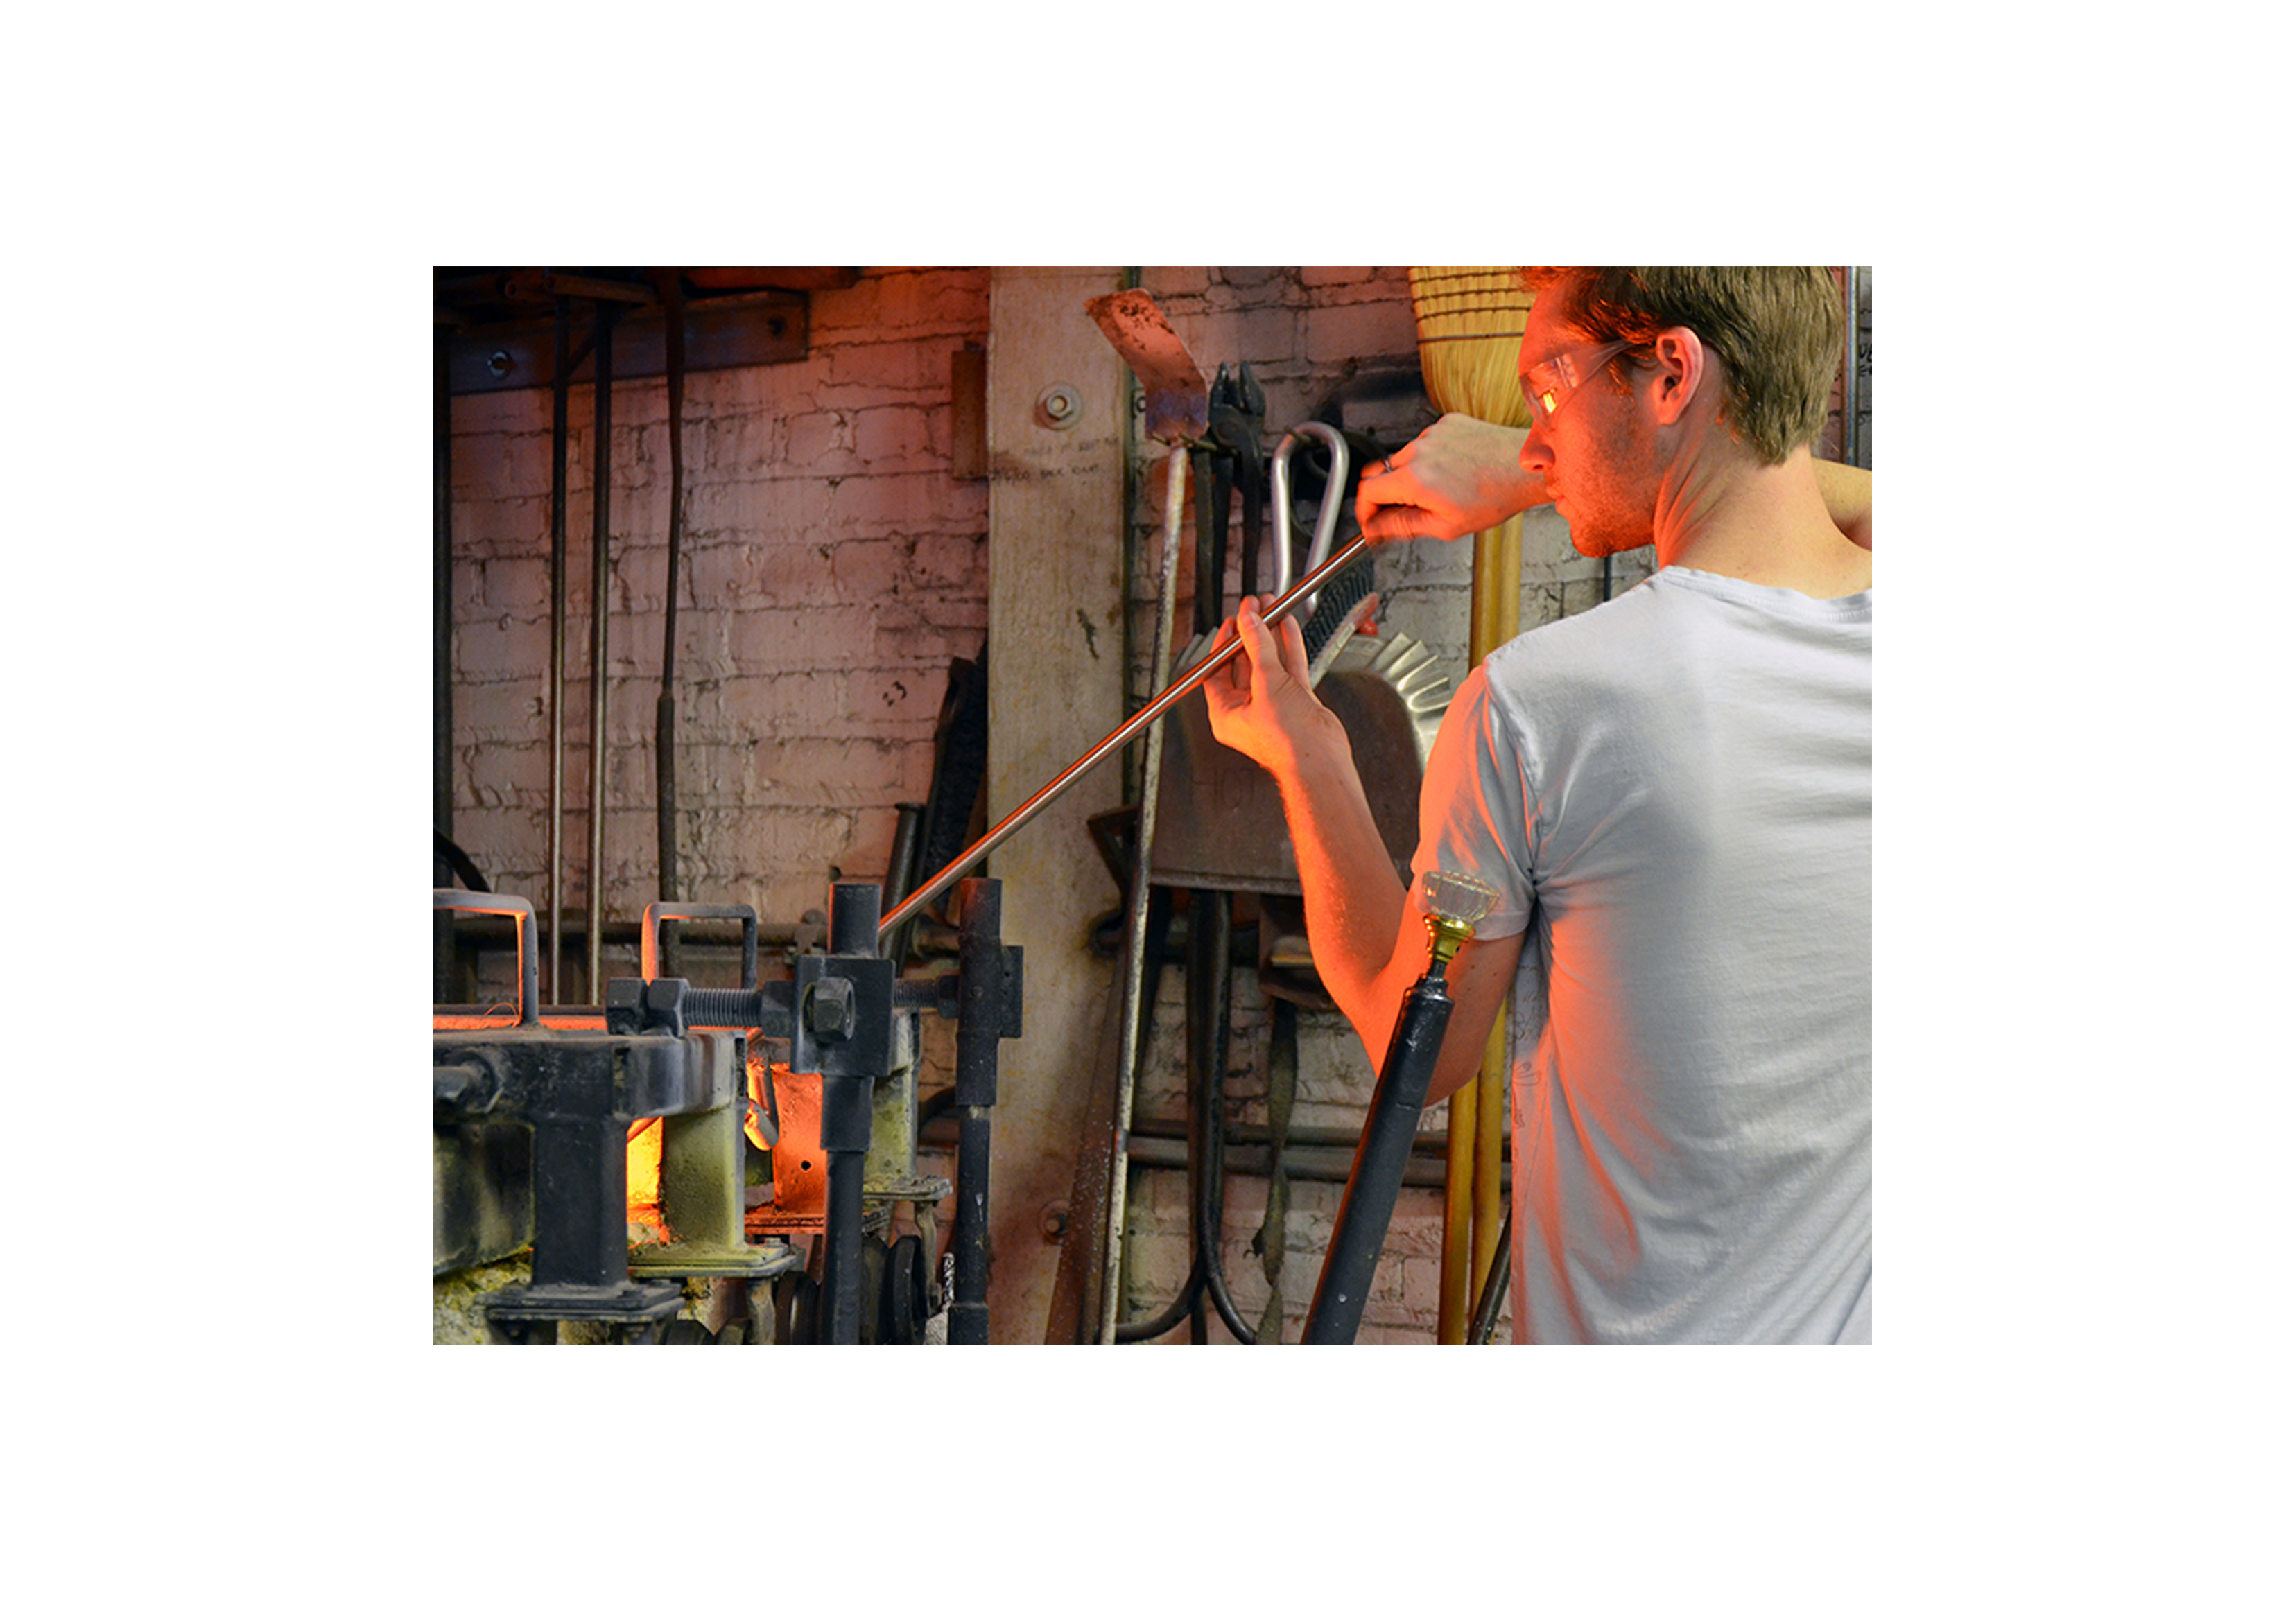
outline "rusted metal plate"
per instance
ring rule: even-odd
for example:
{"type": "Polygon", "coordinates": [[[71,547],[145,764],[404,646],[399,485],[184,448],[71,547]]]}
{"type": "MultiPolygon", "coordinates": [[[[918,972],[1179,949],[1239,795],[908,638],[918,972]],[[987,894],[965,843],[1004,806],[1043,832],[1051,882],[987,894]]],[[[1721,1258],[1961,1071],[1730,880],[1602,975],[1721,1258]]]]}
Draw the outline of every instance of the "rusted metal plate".
{"type": "Polygon", "coordinates": [[[1088,300],[1084,307],[1145,390],[1148,434],[1165,443],[1205,438],[1207,431],[1207,384],[1199,368],[1148,293],[1141,289],[1127,289],[1088,300]]]}

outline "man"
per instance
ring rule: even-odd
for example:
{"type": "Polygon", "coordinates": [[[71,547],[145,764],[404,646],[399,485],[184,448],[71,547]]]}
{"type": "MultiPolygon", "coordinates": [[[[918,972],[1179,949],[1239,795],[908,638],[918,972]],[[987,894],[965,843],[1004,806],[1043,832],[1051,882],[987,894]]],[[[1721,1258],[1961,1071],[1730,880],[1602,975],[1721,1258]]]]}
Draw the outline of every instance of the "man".
{"type": "Polygon", "coordinates": [[[1617,600],[1514,638],[1470,675],[1450,709],[1426,772],[1412,892],[1389,869],[1340,723],[1312,696],[1298,628],[1265,629],[1251,599],[1227,630],[1246,647],[1206,688],[1215,734],[1272,772],[1290,818],[1317,969],[1378,1063],[1406,991],[1427,964],[1422,877],[1445,868],[1491,884],[1498,899],[1448,971],[1454,1008],[1431,1098],[1468,1079],[1505,998],[1513,1010],[1513,1323],[1519,1342],[1833,1342],[1871,1340],[1871,532],[1863,491],[1809,457],[1842,342],[1839,299],[1820,268],[1562,268],[1527,273],[1535,294],[1519,361],[1534,421],[1522,435],[1449,417],[1362,483],[1359,511],[1370,535],[1462,534],[1545,492],[1590,557],[1652,544],[1658,572],[1617,600]],[[1838,527],[1822,484],[1847,507],[1858,543],[1838,527]],[[1514,473],[1491,463],[1514,448],[1514,473]]]}

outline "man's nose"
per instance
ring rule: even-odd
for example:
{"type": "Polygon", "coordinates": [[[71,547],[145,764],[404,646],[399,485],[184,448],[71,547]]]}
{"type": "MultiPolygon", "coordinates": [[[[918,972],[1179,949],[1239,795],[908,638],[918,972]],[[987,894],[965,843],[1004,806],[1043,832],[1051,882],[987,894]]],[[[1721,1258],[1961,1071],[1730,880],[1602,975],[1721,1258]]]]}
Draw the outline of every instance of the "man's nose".
{"type": "Polygon", "coordinates": [[[1543,435],[1540,417],[1537,415],[1529,419],[1527,437],[1521,448],[1519,462],[1523,471],[1535,474],[1545,474],[1550,467],[1547,444],[1543,435]]]}

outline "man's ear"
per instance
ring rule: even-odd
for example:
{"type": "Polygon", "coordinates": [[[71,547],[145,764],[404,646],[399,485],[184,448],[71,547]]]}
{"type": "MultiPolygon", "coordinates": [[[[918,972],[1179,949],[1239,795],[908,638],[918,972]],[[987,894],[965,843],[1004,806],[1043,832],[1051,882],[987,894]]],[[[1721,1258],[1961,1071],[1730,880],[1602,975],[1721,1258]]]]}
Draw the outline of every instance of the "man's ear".
{"type": "Polygon", "coordinates": [[[1712,360],[1694,330],[1680,327],[1663,330],[1654,341],[1655,375],[1649,394],[1657,422],[1664,426],[1677,424],[1691,402],[1703,392],[1716,387],[1711,370],[1712,360]]]}

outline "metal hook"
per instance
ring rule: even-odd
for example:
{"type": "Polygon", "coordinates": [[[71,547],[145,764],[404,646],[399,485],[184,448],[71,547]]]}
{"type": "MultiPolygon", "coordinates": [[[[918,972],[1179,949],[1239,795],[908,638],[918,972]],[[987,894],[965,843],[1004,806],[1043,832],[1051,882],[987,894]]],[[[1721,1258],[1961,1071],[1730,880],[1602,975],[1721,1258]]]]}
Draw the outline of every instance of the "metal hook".
{"type": "MultiPolygon", "coordinates": [[[[1321,440],[1330,450],[1332,466],[1304,574],[1315,570],[1327,558],[1340,516],[1341,495],[1347,485],[1348,465],[1347,443],[1338,431],[1323,423],[1305,422],[1283,437],[1272,457],[1271,481],[1276,562],[1276,593],[1284,596],[1294,572],[1288,460],[1299,435],[1321,440]]],[[[1315,606],[1316,592],[1299,602],[1295,613],[1300,622],[1307,622],[1315,606]]]]}

